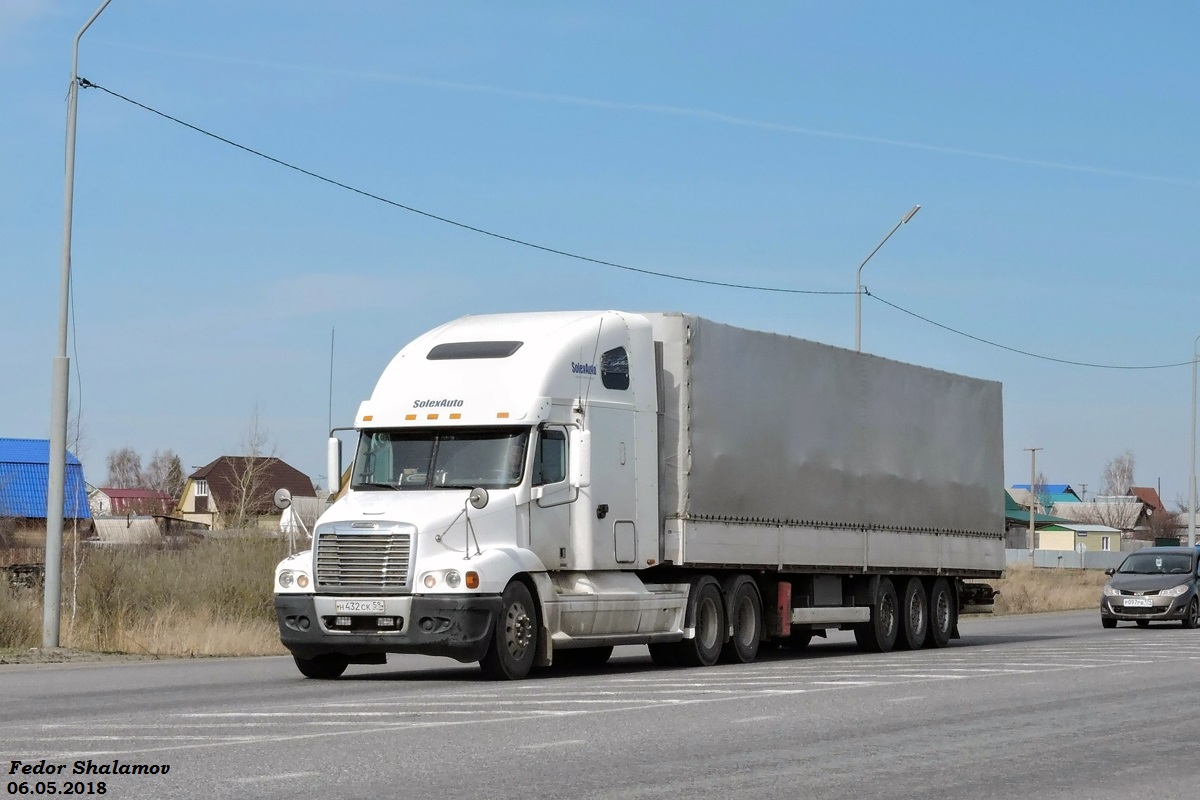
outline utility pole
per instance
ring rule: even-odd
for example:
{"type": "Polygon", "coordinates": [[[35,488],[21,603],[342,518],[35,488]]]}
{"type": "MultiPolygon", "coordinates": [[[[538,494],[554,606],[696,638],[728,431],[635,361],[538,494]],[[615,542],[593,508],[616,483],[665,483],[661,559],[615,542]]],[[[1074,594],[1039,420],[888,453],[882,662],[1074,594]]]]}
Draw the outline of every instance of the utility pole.
{"type": "Polygon", "coordinates": [[[76,124],[79,86],[78,63],[80,38],[112,0],[104,0],[79,31],[74,40],[71,78],[67,99],[67,117],[63,230],[61,260],[61,282],[58,327],[58,352],[52,363],[52,388],[47,491],[47,516],[42,645],[45,649],[59,647],[62,549],[64,512],[66,446],[69,382],[69,360],[67,352],[70,281],[76,124]]]}
{"type": "Polygon", "coordinates": [[[1086,502],[1086,496],[1087,484],[1085,483],[1081,483],[1081,502],[1086,502]]]}
{"type": "Polygon", "coordinates": [[[863,261],[859,266],[856,273],[856,311],[855,334],[855,345],[856,351],[861,352],[861,299],[864,288],[861,282],[862,271],[868,262],[900,227],[910,221],[915,214],[920,210],[921,205],[914,205],[888,233],[863,261]]]}
{"type": "Polygon", "coordinates": [[[1029,520],[1027,542],[1030,548],[1031,566],[1035,566],[1036,534],[1034,521],[1036,500],[1035,495],[1036,452],[1045,448],[1037,447],[1023,448],[1031,453],[1031,468],[1029,488],[1029,520]]]}

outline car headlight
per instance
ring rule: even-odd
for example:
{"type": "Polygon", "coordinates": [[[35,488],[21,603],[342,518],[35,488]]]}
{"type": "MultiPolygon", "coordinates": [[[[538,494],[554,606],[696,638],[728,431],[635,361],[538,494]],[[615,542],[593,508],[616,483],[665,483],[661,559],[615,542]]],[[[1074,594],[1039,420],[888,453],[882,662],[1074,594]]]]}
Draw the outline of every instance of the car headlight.
{"type": "Polygon", "coordinates": [[[1112,587],[1111,584],[1105,584],[1102,590],[1105,596],[1120,596],[1120,591],[1112,587]]]}
{"type": "Polygon", "coordinates": [[[1189,584],[1180,584],[1180,585],[1159,591],[1159,596],[1176,597],[1181,596],[1187,592],[1189,588],[1189,584]]]}

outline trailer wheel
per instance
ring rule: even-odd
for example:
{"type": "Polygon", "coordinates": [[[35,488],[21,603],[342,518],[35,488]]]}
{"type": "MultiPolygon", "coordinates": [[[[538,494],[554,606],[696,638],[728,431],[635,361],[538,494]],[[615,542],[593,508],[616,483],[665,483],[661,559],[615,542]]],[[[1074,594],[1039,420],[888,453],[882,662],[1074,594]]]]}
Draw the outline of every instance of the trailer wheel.
{"type": "Polygon", "coordinates": [[[929,622],[928,600],[925,588],[920,578],[912,576],[906,583],[900,608],[900,633],[897,638],[896,649],[918,650],[923,646],[927,637],[929,622]]]}
{"type": "Polygon", "coordinates": [[[936,578],[930,586],[928,606],[929,610],[927,631],[924,646],[932,648],[943,648],[947,646],[957,623],[957,610],[955,598],[948,581],[943,578],[936,578]]]}
{"type": "Polygon", "coordinates": [[[726,626],[725,606],[720,588],[715,579],[706,575],[694,584],[689,599],[689,616],[695,631],[693,638],[678,642],[680,663],[685,666],[711,666],[717,663],[725,640],[726,626]]]}
{"type": "Polygon", "coordinates": [[[528,588],[520,581],[512,581],[505,589],[502,596],[502,607],[495,624],[491,643],[480,665],[486,678],[494,680],[518,680],[527,676],[536,657],[538,628],[536,608],[528,588]]]}
{"type": "Polygon", "coordinates": [[[898,632],[898,604],[896,590],[890,578],[880,577],[876,597],[870,608],[870,621],[856,625],[854,629],[855,638],[859,649],[868,652],[889,652],[895,644],[898,632]]]}
{"type": "Polygon", "coordinates": [[[309,659],[303,659],[293,654],[294,661],[298,669],[306,678],[327,680],[341,677],[348,665],[348,661],[345,657],[338,654],[322,654],[309,659]]]}
{"type": "Polygon", "coordinates": [[[725,643],[721,650],[720,661],[724,663],[752,663],[757,655],[763,627],[763,616],[762,605],[757,588],[750,577],[743,575],[736,577],[726,590],[729,600],[728,613],[732,631],[729,641],[725,643]]]}

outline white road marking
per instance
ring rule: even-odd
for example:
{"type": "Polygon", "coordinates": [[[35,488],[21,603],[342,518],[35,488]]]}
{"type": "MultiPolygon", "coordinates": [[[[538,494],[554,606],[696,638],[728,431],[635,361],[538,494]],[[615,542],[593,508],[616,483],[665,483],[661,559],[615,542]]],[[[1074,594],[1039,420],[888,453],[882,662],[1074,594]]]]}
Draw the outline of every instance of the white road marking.
{"type": "Polygon", "coordinates": [[[316,776],[320,774],[316,772],[296,772],[280,774],[246,777],[230,779],[232,783],[240,784],[271,781],[281,781],[316,776]]]}
{"type": "Polygon", "coordinates": [[[557,742],[550,742],[544,743],[519,746],[521,750],[542,750],[556,747],[580,745],[586,744],[585,740],[572,739],[574,740],[564,740],[557,742]]]}

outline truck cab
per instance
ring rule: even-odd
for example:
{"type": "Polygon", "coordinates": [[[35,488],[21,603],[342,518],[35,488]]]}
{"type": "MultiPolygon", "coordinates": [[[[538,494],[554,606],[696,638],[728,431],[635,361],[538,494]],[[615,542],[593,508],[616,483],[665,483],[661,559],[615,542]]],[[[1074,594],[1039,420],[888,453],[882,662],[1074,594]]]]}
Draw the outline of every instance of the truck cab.
{"type": "MultiPolygon", "coordinates": [[[[495,678],[522,675],[535,661],[550,662],[555,644],[566,649],[594,646],[608,634],[638,632],[640,609],[624,609],[610,625],[569,625],[571,615],[592,617],[597,595],[635,595],[650,601],[637,579],[621,581],[620,573],[654,565],[658,558],[655,360],[650,325],[644,318],[619,312],[564,312],[462,318],[423,335],[398,352],[355,417],[357,441],[346,487],[315,525],[311,550],[286,559],[276,568],[276,606],[282,640],[304,674],[322,678],[340,673],[348,663],[382,663],[387,652],[442,655],[481,663],[495,678]],[[564,597],[582,598],[585,609],[573,612],[564,597]]],[[[331,439],[329,475],[343,475],[338,440],[331,439]]],[[[677,607],[657,628],[679,630],[677,607]]]]}

